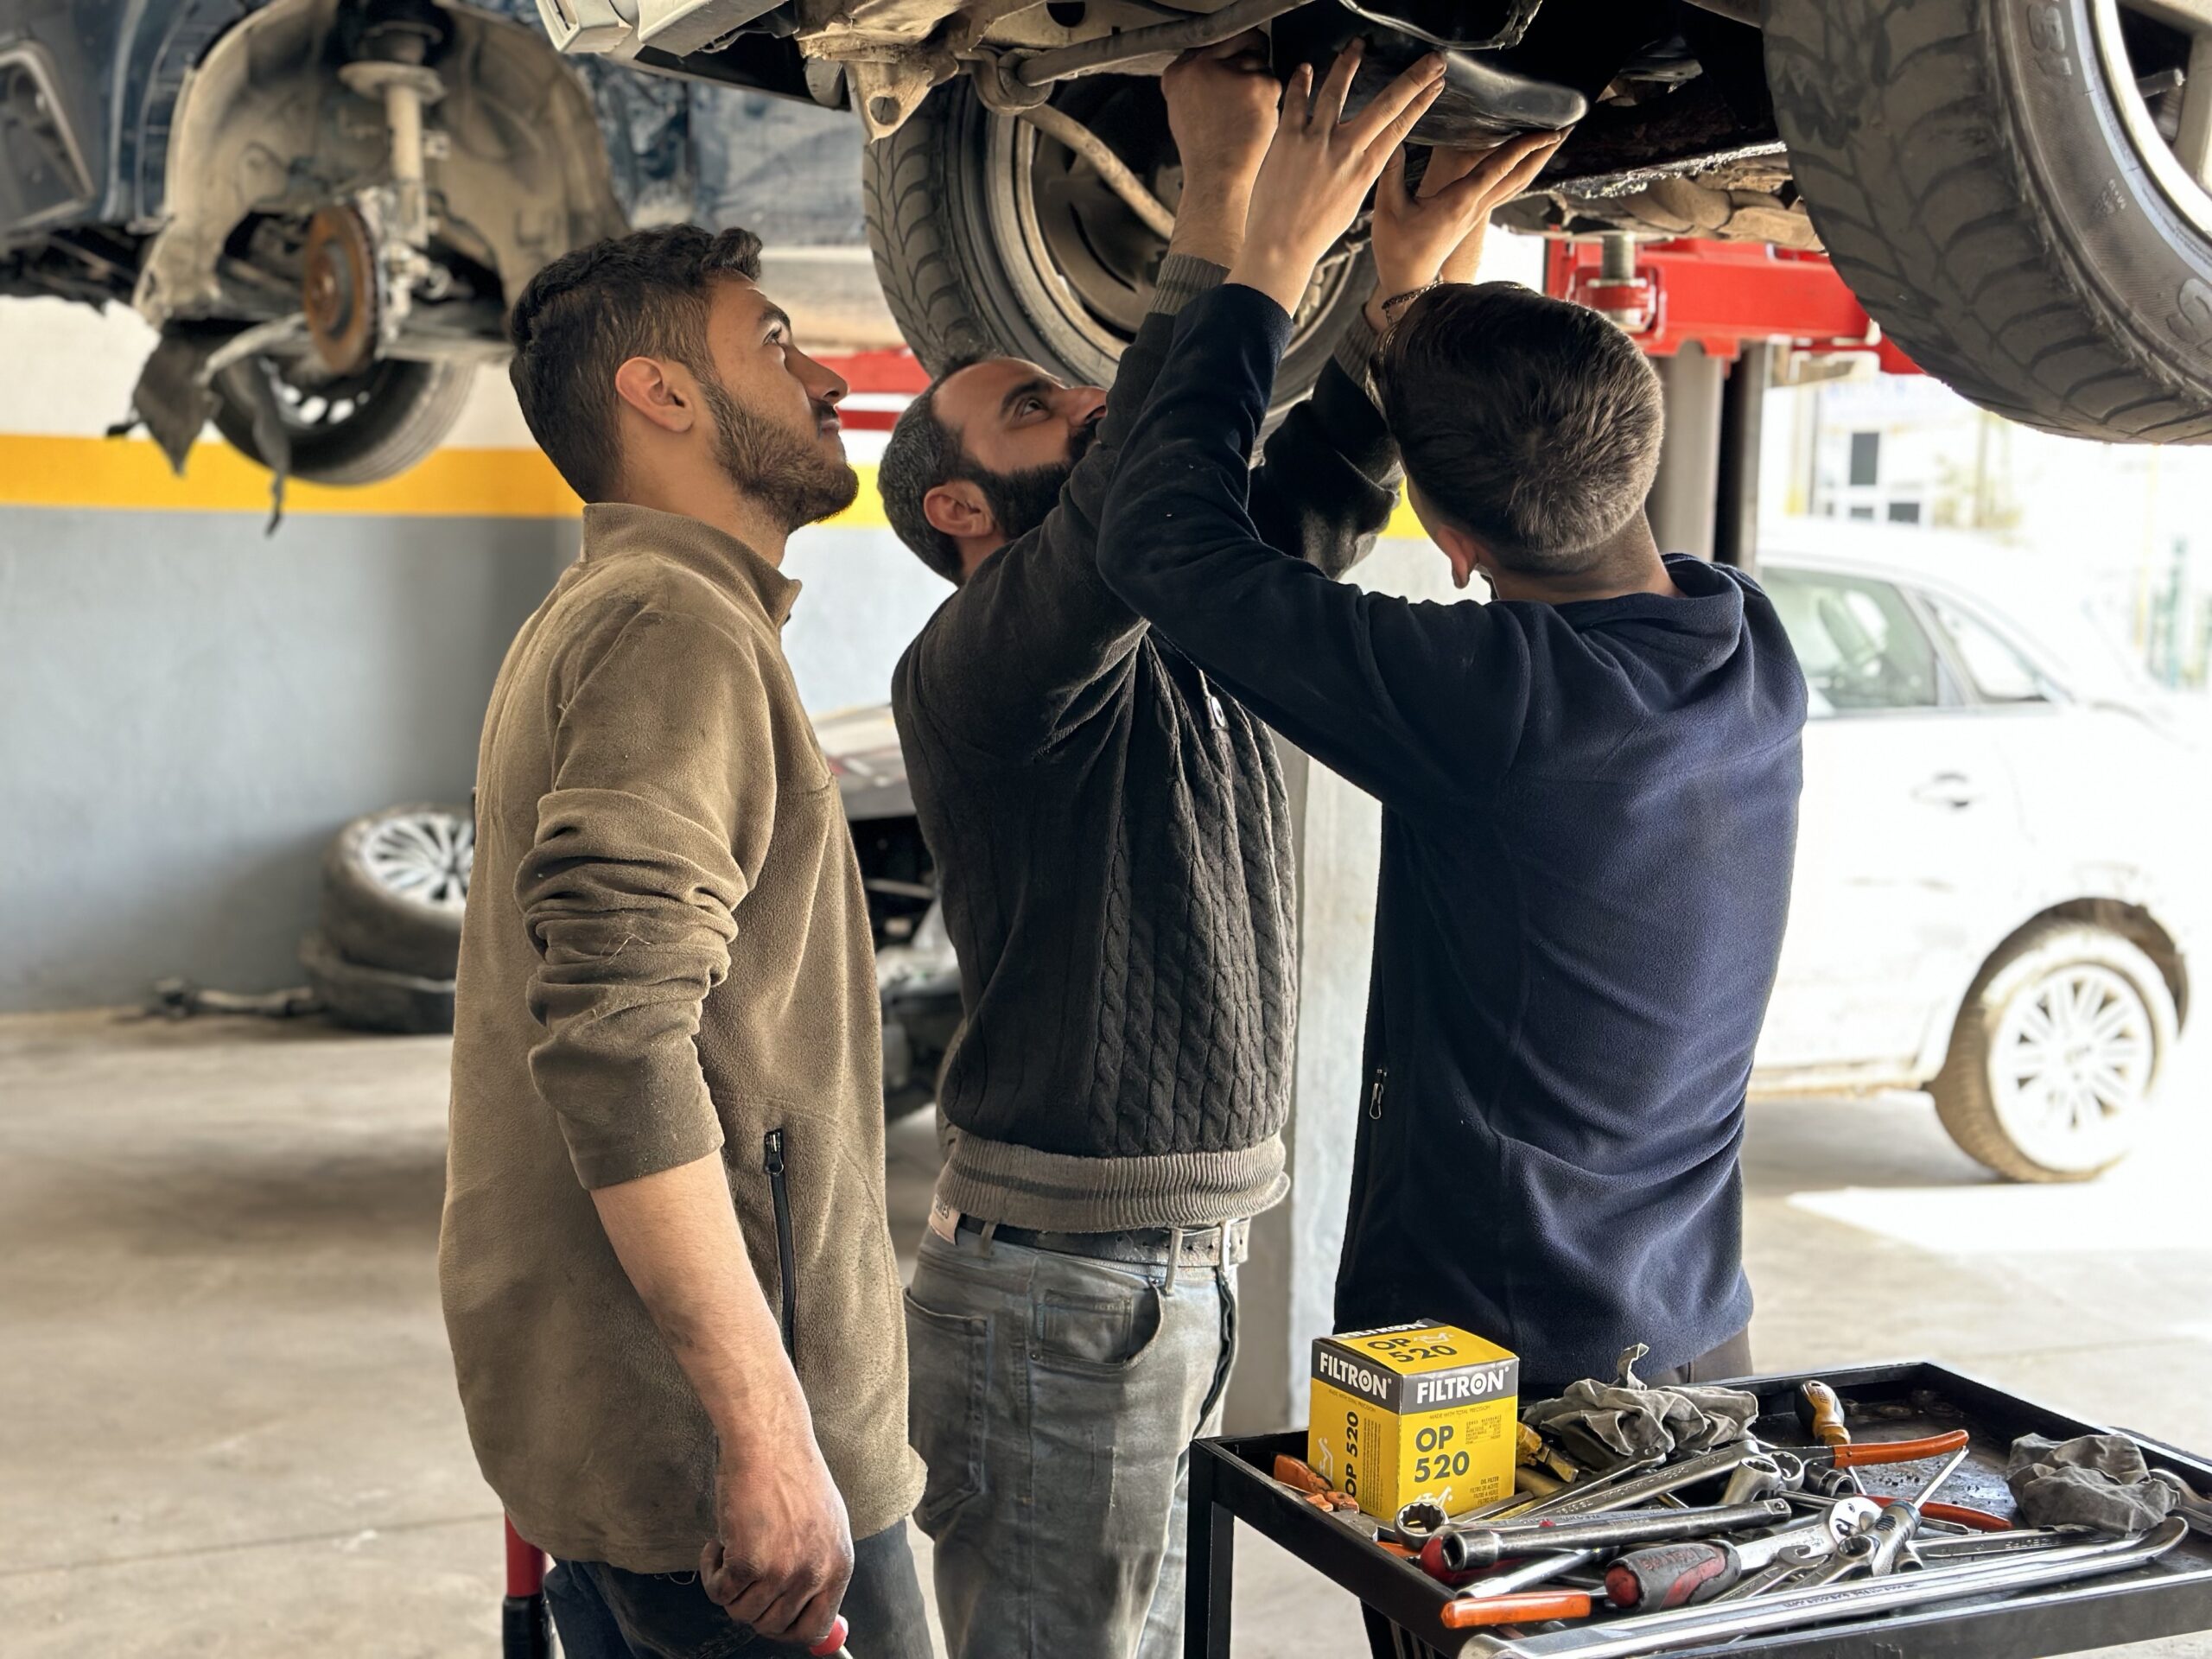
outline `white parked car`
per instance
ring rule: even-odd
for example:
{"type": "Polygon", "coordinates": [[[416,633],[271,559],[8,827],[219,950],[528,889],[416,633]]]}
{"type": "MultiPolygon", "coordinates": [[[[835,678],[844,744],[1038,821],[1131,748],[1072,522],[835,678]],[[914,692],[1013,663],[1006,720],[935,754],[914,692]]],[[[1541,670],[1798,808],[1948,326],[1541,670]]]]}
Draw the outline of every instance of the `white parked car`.
{"type": "MultiPolygon", "coordinates": [[[[1806,524],[1764,553],[1760,575],[1789,628],[1811,688],[1801,834],[1790,927],[1752,1082],[1753,1094],[1837,1094],[1928,1089],[1953,1139],[1993,1171],[2018,1180],[2085,1179],[2120,1160],[2133,1147],[2187,1007],[2187,884],[2202,861],[2185,851],[2190,827],[2212,821],[2185,793],[2206,774],[2205,758],[2159,720],[2151,695],[2071,606],[2065,577],[2012,550],[1951,545],[1941,533],[1806,524]]],[[[887,710],[868,708],[817,722],[845,791],[884,954],[889,1109],[918,1108],[957,1021],[957,981],[887,710]]]]}
{"type": "Polygon", "coordinates": [[[1789,934],[1752,1082],[1753,1093],[1829,1093],[1926,1088],[1953,1140],[1991,1170],[2017,1180],[2090,1178],[2132,1150],[2188,1005],[2188,918],[2202,859],[2188,852],[2190,825],[2202,825],[2204,759],[2088,626],[2064,576],[2027,555],[1930,533],[1800,524],[1763,551],[1760,577],[1788,626],[1811,690],[1799,853],[1789,934]]]}

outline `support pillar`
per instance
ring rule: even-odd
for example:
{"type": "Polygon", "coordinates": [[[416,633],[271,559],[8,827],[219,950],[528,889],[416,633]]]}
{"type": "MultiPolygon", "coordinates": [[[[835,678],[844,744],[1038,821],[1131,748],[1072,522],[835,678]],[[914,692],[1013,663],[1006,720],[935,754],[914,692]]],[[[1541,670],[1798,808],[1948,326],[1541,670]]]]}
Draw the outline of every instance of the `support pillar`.
{"type": "Polygon", "coordinates": [[[1662,551],[1688,553],[1704,559],[1713,556],[1717,519],[1715,480],[1721,445],[1723,391],[1727,364],[1692,343],[1672,356],[1652,359],[1662,388],[1666,427],[1660,466],[1646,505],[1653,532],[1662,551]]]}
{"type": "Polygon", "coordinates": [[[1729,370],[1722,398],[1717,459],[1715,538],[1713,555],[1716,561],[1755,575],[1758,557],[1763,410],[1771,372],[1772,346],[1764,341],[1746,341],[1729,370]]]}
{"type": "MultiPolygon", "coordinates": [[[[1300,998],[1291,1116],[1285,1135],[1292,1191],[1283,1204],[1254,1221],[1249,1258],[1239,1274],[1239,1358],[1225,1398],[1225,1428],[1233,1434],[1274,1431],[1306,1423],[1312,1339],[1331,1331],[1334,1284],[1348,1206],[1351,1162],[1363,1080],[1361,1072],[1380,848],[1380,808],[1375,800],[1285,743],[1281,751],[1298,836],[1300,998]]],[[[1452,588],[1444,556],[1424,540],[1384,542],[1351,578],[1364,588],[1422,599],[1466,598],[1452,588]]]]}

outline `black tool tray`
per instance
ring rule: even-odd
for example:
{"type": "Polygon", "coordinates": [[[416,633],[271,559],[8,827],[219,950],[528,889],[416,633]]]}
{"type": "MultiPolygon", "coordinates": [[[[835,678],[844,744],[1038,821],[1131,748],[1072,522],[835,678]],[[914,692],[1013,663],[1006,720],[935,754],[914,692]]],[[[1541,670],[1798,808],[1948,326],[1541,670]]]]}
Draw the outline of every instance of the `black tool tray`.
{"type": "MultiPolygon", "coordinates": [[[[1693,1659],[1752,1655],[1808,1659],[2018,1659],[2067,1654],[2212,1629],[2212,1539],[2194,1532],[2151,1566],[2039,1591],[1942,1605],[1669,1651],[1693,1659]]],[[[1445,1655],[1482,1650],[1478,1637],[1512,1633],[1446,1631],[1438,1618],[1452,1592],[1411,1564],[1377,1548],[1358,1525],[1318,1510],[1270,1478],[1275,1455],[1305,1456],[1305,1435],[1296,1433],[1198,1441],[1192,1459],[1186,1659],[1229,1659],[1234,1522],[1246,1523],[1445,1655]]],[[[1806,1445],[1792,1405],[1797,1385],[1816,1375],[1844,1396],[1856,1440],[1905,1439],[1967,1427],[1972,1455],[1939,1497],[2009,1516],[2014,1507],[2001,1473],[2013,1440],[2031,1432],[2057,1440],[2111,1430],[2038,1405],[1931,1362],[1911,1362],[1751,1379],[1734,1384],[1758,1394],[1764,1412],[1753,1430],[1761,1440],[1784,1447],[1806,1445]]],[[[2134,1435],[2152,1466],[2170,1469],[2200,1492],[2212,1492],[2212,1461],[2134,1435]]],[[[1866,1467],[1859,1471],[1870,1493],[1907,1491],[1926,1478],[1925,1465],[1866,1467]]]]}

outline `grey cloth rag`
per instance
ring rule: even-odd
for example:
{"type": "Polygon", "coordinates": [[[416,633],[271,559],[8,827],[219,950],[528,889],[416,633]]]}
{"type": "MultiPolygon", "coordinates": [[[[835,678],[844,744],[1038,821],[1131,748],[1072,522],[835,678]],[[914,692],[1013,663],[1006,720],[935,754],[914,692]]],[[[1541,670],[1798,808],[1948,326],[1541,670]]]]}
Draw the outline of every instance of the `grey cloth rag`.
{"type": "Polygon", "coordinates": [[[1574,1424],[1626,1458],[1643,1458],[1710,1450],[1745,1438],[1759,1407],[1755,1395],[1726,1388],[1688,1386],[1652,1387],[1637,1377],[1633,1368],[1649,1351],[1639,1343],[1620,1355],[1615,1383],[1587,1379],[1571,1384],[1560,1397],[1531,1404],[1522,1414],[1524,1422],[1539,1428],[1563,1424],[1574,1424]]]}
{"type": "Polygon", "coordinates": [[[2025,1526],[2088,1525],[2114,1534],[2134,1534],[2153,1528],[2167,1516],[2182,1493],[2148,1467],[2138,1446],[2122,1435],[2108,1434],[2080,1437],[2060,1444],[2034,1434],[2015,1440],[2006,1469],[2006,1480],[2025,1526]]]}

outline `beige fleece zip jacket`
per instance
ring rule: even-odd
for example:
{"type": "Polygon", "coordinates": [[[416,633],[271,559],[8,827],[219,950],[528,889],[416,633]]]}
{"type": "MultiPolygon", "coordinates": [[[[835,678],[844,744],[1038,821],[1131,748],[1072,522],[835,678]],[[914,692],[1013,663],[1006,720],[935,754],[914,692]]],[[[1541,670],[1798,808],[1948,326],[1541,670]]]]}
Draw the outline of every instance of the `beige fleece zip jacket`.
{"type": "Polygon", "coordinates": [[[524,1536],[557,1555],[645,1572],[693,1572],[713,1526],[717,1443],[708,1418],[606,1240],[588,1192],[721,1152],[755,1274],[786,1328],[823,1452],[860,1539],[901,1521],[918,1497],[924,1471],[906,1444],[906,1362],[899,1279],[886,1218],[879,1009],[865,898],[836,786],[798,696],[779,640],[798,585],[738,542],[696,521],[639,508],[601,504],[586,510],[583,554],[518,635],[495,683],[480,752],[476,852],[458,981],[448,1183],[440,1250],[442,1294],[468,1427],[483,1471],[524,1536]]]}

